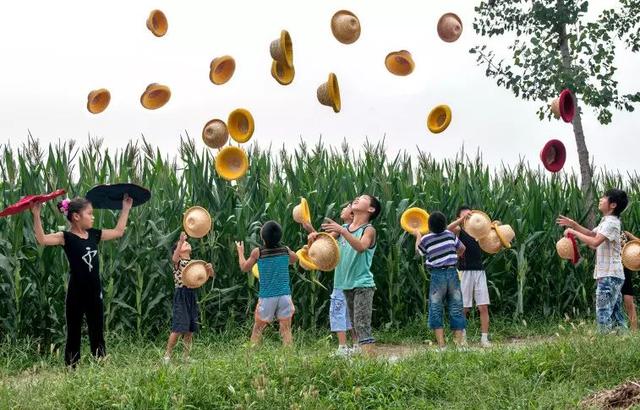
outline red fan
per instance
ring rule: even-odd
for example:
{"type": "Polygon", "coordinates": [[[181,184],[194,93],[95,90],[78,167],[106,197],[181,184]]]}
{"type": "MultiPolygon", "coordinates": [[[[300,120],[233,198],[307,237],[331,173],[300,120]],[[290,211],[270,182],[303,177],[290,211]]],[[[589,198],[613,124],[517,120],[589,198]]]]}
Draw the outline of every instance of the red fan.
{"type": "Polygon", "coordinates": [[[32,203],[41,203],[49,201],[59,196],[63,195],[66,191],[63,189],[60,189],[48,194],[28,195],[20,199],[18,202],[7,207],[0,213],[0,217],[3,217],[12,215],[17,214],[26,210],[29,209],[32,203]]]}

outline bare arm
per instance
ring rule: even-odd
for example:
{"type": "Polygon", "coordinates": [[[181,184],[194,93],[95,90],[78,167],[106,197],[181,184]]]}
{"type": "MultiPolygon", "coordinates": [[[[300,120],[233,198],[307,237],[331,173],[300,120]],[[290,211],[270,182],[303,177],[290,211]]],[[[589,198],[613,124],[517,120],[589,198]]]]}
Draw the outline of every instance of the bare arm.
{"type": "MultiPolygon", "coordinates": [[[[586,235],[578,231],[571,229],[566,229],[574,234],[577,239],[581,241],[592,249],[595,249],[607,239],[605,236],[600,233],[594,234],[595,236],[586,235]]],[[[565,230],[565,234],[567,233],[565,230]]]]}
{"type": "Polygon", "coordinates": [[[305,221],[305,222],[302,223],[303,228],[310,234],[316,232],[316,231],[311,224],[305,221]]]}
{"type": "Polygon", "coordinates": [[[327,232],[331,234],[335,237],[342,236],[359,254],[365,251],[375,244],[376,236],[375,228],[371,227],[366,228],[361,238],[357,238],[346,228],[327,218],[326,217],[324,225],[322,223],[322,228],[327,232]]]}
{"type": "Polygon", "coordinates": [[[556,221],[558,225],[566,227],[573,229],[577,233],[579,233],[585,236],[595,237],[596,233],[591,230],[587,228],[582,226],[575,221],[567,217],[560,215],[556,221]]]}
{"type": "Polygon", "coordinates": [[[122,210],[120,213],[118,221],[114,229],[106,229],[102,230],[101,241],[106,241],[120,238],[124,235],[127,223],[130,210],[133,202],[132,198],[128,197],[125,193],[125,197],[123,200],[123,205],[122,210]]]}
{"type": "Polygon", "coordinates": [[[415,251],[418,252],[419,250],[419,246],[421,242],[422,236],[421,234],[417,229],[414,233],[415,239],[416,237],[415,246],[415,251]]]}
{"type": "Polygon", "coordinates": [[[447,229],[457,235],[459,234],[460,230],[460,228],[464,222],[466,218],[464,216],[457,219],[450,223],[447,227],[447,229]]]}
{"type": "Polygon", "coordinates": [[[466,248],[464,244],[460,243],[460,245],[457,249],[456,252],[458,257],[462,257],[466,250],[466,248]]]}
{"type": "Polygon", "coordinates": [[[289,264],[295,264],[298,260],[298,258],[297,254],[287,247],[289,254],[289,264]]]}
{"type": "Polygon", "coordinates": [[[629,232],[630,231],[624,231],[626,235],[629,240],[638,240],[638,237],[637,237],[629,232]]]}
{"type": "Polygon", "coordinates": [[[34,231],[36,240],[39,245],[45,246],[49,246],[64,245],[64,236],[62,232],[58,232],[51,234],[45,234],[42,225],[40,212],[42,204],[39,203],[31,205],[31,209],[33,216],[34,231]]]}
{"type": "Polygon", "coordinates": [[[173,254],[172,256],[172,260],[175,265],[179,262],[180,258],[181,249],[187,237],[185,233],[183,232],[182,231],[180,237],[173,254]]]}
{"type": "Polygon", "coordinates": [[[259,248],[254,248],[251,253],[248,259],[245,258],[244,251],[244,242],[236,242],[237,249],[238,251],[239,265],[242,272],[249,272],[253,267],[257,261],[259,257],[259,248]]]}

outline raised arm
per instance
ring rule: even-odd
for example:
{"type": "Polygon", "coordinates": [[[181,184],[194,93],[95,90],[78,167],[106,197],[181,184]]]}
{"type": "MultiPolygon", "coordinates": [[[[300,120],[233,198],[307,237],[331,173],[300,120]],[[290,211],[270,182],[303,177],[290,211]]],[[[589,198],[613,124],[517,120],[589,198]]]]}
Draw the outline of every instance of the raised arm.
{"type": "Polygon", "coordinates": [[[254,248],[251,253],[248,259],[245,258],[244,249],[244,243],[241,241],[237,241],[236,245],[238,253],[239,266],[242,272],[249,272],[253,267],[257,261],[259,257],[260,252],[258,248],[254,248]]]}
{"type": "Polygon", "coordinates": [[[419,230],[415,230],[414,233],[415,239],[416,237],[415,246],[415,251],[422,253],[419,251],[419,247],[422,239],[422,235],[419,230]]]}
{"type": "Polygon", "coordinates": [[[289,253],[289,264],[294,264],[298,261],[298,257],[297,254],[287,247],[287,249],[289,253]]]}
{"type": "Polygon", "coordinates": [[[582,226],[575,221],[563,215],[559,215],[559,217],[555,220],[558,225],[570,228],[577,233],[579,233],[584,236],[595,237],[596,233],[591,230],[587,228],[582,226]]]}
{"type": "Polygon", "coordinates": [[[181,232],[179,239],[173,254],[172,257],[172,261],[175,265],[176,264],[180,261],[180,255],[182,247],[187,238],[187,235],[183,232],[181,232]]]}
{"type": "Polygon", "coordinates": [[[447,229],[457,235],[459,234],[461,227],[464,222],[467,216],[463,216],[459,218],[450,223],[447,227],[447,229]]]}
{"type": "Polygon", "coordinates": [[[120,213],[118,221],[114,229],[106,229],[102,230],[101,241],[106,241],[119,238],[123,236],[125,231],[128,219],[129,213],[133,203],[133,199],[129,197],[125,194],[123,201],[122,210],[120,213]]]}
{"type": "Polygon", "coordinates": [[[44,246],[49,246],[64,245],[64,236],[62,232],[58,232],[51,234],[45,234],[42,226],[41,217],[41,211],[42,203],[33,203],[30,208],[33,215],[33,220],[35,237],[38,244],[44,246]]]}
{"type": "Polygon", "coordinates": [[[324,225],[322,223],[322,229],[329,233],[338,235],[343,237],[357,252],[361,253],[372,247],[375,243],[376,237],[376,233],[375,228],[371,227],[366,228],[361,238],[357,238],[352,234],[350,233],[348,229],[327,218],[326,217],[324,225]]]}

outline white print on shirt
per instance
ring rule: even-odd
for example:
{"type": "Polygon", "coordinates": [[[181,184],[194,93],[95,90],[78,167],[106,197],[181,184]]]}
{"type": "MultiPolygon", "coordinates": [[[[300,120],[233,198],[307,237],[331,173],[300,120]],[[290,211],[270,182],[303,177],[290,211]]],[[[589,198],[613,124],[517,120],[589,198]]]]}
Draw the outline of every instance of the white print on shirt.
{"type": "Polygon", "coordinates": [[[93,268],[92,261],[93,257],[97,255],[97,250],[92,251],[90,247],[86,247],[87,252],[86,254],[82,256],[82,260],[88,265],[89,269],[90,273],[91,272],[93,268]]]}

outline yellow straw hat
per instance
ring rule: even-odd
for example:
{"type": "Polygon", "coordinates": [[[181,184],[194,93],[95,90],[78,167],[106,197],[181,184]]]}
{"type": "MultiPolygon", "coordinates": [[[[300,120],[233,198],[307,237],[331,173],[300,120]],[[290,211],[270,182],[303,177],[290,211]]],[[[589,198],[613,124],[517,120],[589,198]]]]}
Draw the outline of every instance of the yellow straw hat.
{"type": "Polygon", "coordinates": [[[146,89],[141,96],[140,101],[143,107],[148,109],[153,110],[160,108],[166,104],[169,100],[171,96],[171,92],[169,87],[155,83],[151,83],[153,84],[148,85],[146,89]]]}
{"type": "Polygon", "coordinates": [[[490,233],[486,236],[477,241],[478,242],[482,250],[488,253],[493,254],[498,253],[503,247],[508,248],[512,247],[510,243],[516,235],[510,225],[500,225],[497,221],[492,224],[490,233]]]}
{"type": "Polygon", "coordinates": [[[305,198],[301,198],[300,204],[296,205],[293,209],[292,214],[294,221],[300,224],[304,222],[311,223],[311,218],[310,211],[307,200],[305,198]]]}
{"type": "Polygon", "coordinates": [[[293,80],[295,76],[295,68],[274,60],[271,67],[271,75],[278,83],[282,85],[286,85],[290,84],[293,80]]]}
{"type": "Polygon", "coordinates": [[[188,209],[185,212],[183,216],[183,227],[188,236],[195,238],[201,238],[208,234],[212,225],[212,220],[210,215],[205,208],[199,206],[195,206],[188,209]]]}
{"type": "Polygon", "coordinates": [[[271,56],[274,60],[283,64],[289,67],[293,67],[293,50],[291,37],[288,31],[282,30],[279,38],[271,42],[270,47],[270,52],[271,56]]]}
{"type": "Polygon", "coordinates": [[[430,111],[427,120],[427,126],[429,130],[433,133],[441,133],[448,127],[451,122],[452,118],[452,113],[450,107],[447,105],[438,105],[430,111]]]}
{"type": "Polygon", "coordinates": [[[211,82],[217,85],[221,85],[229,81],[233,75],[235,71],[236,65],[234,58],[228,55],[223,56],[214,58],[210,64],[210,70],[209,77],[211,82]]]}
{"type": "Polygon", "coordinates": [[[491,233],[492,224],[490,219],[486,213],[474,209],[464,223],[464,230],[471,236],[478,241],[491,233]]]}
{"type": "Polygon", "coordinates": [[[318,268],[318,270],[325,271],[332,271],[337,265],[340,258],[340,251],[337,242],[332,236],[323,232],[318,234],[318,235],[314,241],[309,247],[308,254],[309,258],[318,268]]]}
{"type": "Polygon", "coordinates": [[[628,269],[634,271],[640,270],[640,241],[636,240],[632,240],[627,242],[623,248],[622,253],[622,261],[624,266],[628,269]]]}
{"type": "Polygon", "coordinates": [[[240,143],[244,143],[250,140],[254,132],[255,128],[254,120],[251,114],[247,109],[239,108],[230,113],[228,118],[227,125],[231,138],[240,143]]]}
{"type": "Polygon", "coordinates": [[[111,96],[109,91],[104,88],[91,91],[88,95],[87,106],[88,111],[94,114],[102,113],[108,106],[110,102],[111,96]]]}
{"type": "Polygon", "coordinates": [[[310,259],[308,253],[309,249],[308,245],[304,245],[303,248],[299,249],[296,253],[298,257],[298,261],[301,267],[306,270],[319,270],[318,266],[310,259]]]}
{"type": "Polygon", "coordinates": [[[350,44],[355,42],[359,37],[361,33],[361,26],[358,17],[352,12],[345,10],[340,10],[334,14],[331,20],[331,29],[334,36],[338,41],[344,44],[350,44]]]}
{"type": "Polygon", "coordinates": [[[402,228],[409,234],[414,234],[415,230],[419,230],[421,234],[425,234],[429,232],[428,222],[429,214],[424,210],[415,206],[404,211],[402,215],[400,220],[402,228]]]}
{"type": "Polygon", "coordinates": [[[207,262],[200,260],[192,260],[183,268],[182,275],[182,281],[185,286],[189,288],[198,288],[202,286],[208,280],[209,276],[206,266],[207,266],[207,262]]]}
{"type": "Polygon", "coordinates": [[[335,113],[339,112],[341,108],[341,101],[340,92],[336,75],[334,73],[330,73],[327,81],[319,86],[317,90],[317,97],[320,103],[324,105],[332,107],[335,113]]]}
{"type": "Polygon", "coordinates": [[[259,270],[257,262],[256,265],[255,263],[252,269],[252,272],[253,276],[257,279],[259,279],[259,270]]]}
{"type": "Polygon", "coordinates": [[[147,27],[155,36],[160,37],[164,36],[168,30],[168,23],[167,19],[165,15],[162,11],[158,10],[152,10],[149,15],[146,22],[147,27]]]}
{"type": "Polygon", "coordinates": [[[226,125],[223,120],[214,119],[207,122],[204,127],[202,133],[202,137],[203,141],[208,147],[213,148],[219,149],[227,143],[229,137],[229,133],[226,125]]]}
{"type": "Polygon", "coordinates": [[[443,41],[448,42],[455,42],[459,38],[462,33],[463,27],[462,22],[456,14],[452,13],[447,13],[441,16],[437,24],[437,31],[439,36],[443,41]]]}
{"type": "Polygon", "coordinates": [[[400,51],[392,52],[387,55],[385,59],[385,65],[388,71],[395,75],[401,76],[405,76],[410,74],[413,72],[415,65],[410,52],[405,50],[400,51]]]}
{"type": "Polygon", "coordinates": [[[233,146],[225,146],[217,155],[215,161],[215,169],[219,176],[229,181],[238,179],[245,175],[248,169],[249,164],[247,155],[242,148],[233,146]]]}

